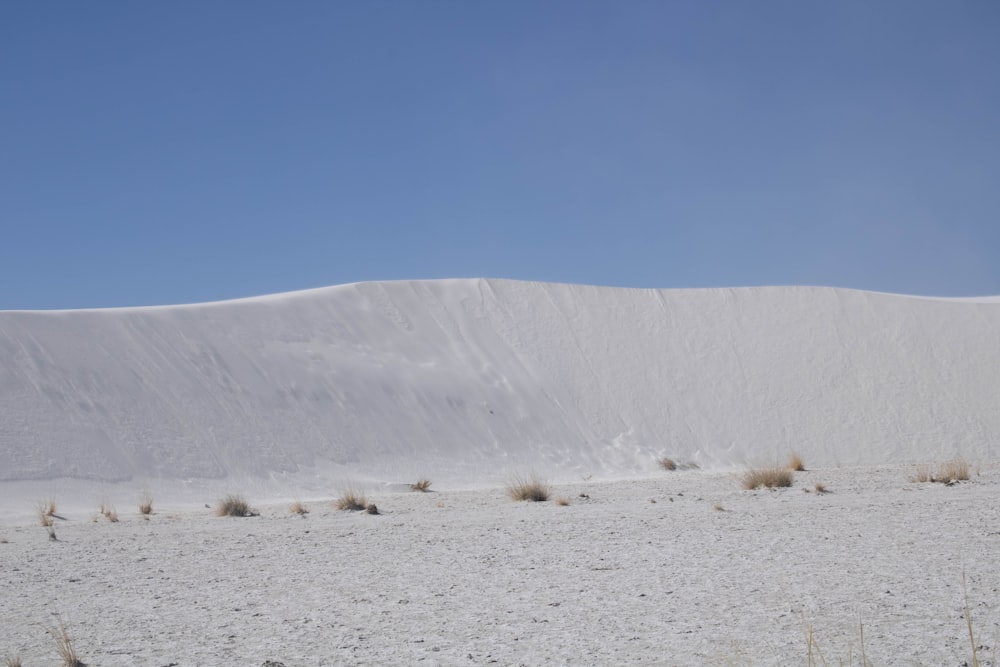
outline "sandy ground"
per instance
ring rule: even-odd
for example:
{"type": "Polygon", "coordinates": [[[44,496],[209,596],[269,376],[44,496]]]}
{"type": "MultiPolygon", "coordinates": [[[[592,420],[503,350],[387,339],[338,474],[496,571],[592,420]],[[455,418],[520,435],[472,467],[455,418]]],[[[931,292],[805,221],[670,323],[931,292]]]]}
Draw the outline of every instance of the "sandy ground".
{"type": "Polygon", "coordinates": [[[809,627],[827,664],[861,664],[861,652],[873,665],[971,665],[972,653],[964,615],[963,570],[981,664],[993,665],[1000,634],[1000,465],[974,466],[972,480],[951,486],[911,482],[912,467],[842,468],[797,473],[793,489],[745,492],[736,475],[685,470],[639,481],[573,484],[552,489],[571,504],[511,502],[500,488],[468,492],[386,493],[370,496],[382,515],[336,511],[329,501],[311,502],[305,518],[290,515],[287,505],[263,506],[253,518],[218,518],[209,510],[159,508],[147,521],[132,507],[118,507],[121,521],[110,524],[93,510],[67,511],[55,524],[57,542],[36,522],[19,521],[0,526],[0,656],[20,654],[26,666],[58,664],[55,642],[47,631],[59,612],[84,663],[102,666],[260,665],[271,659],[289,667],[327,665],[775,665],[806,664],[809,627]],[[818,481],[831,492],[814,493],[818,481]]]}

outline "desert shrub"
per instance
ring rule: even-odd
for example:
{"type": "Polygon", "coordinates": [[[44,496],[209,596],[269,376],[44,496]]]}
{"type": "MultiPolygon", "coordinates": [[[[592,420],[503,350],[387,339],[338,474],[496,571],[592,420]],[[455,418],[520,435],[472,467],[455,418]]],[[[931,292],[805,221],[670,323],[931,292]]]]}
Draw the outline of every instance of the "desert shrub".
{"type": "Polygon", "coordinates": [[[934,481],[934,476],[931,467],[927,465],[919,465],[916,469],[911,481],[919,483],[924,483],[934,481]]]}
{"type": "Polygon", "coordinates": [[[335,502],[335,506],[337,510],[358,511],[365,510],[368,504],[365,495],[357,490],[349,487],[343,490],[335,502]]]}
{"type": "Polygon", "coordinates": [[[22,661],[19,655],[12,656],[8,656],[5,660],[6,667],[23,667],[22,661]]]}
{"type": "Polygon", "coordinates": [[[235,494],[229,494],[218,502],[215,512],[217,516],[245,517],[254,516],[255,512],[251,508],[246,500],[241,495],[235,494]]]}
{"type": "Polygon", "coordinates": [[[570,503],[570,499],[564,496],[560,496],[555,501],[557,505],[562,506],[568,506],[570,503]]]}
{"type": "Polygon", "coordinates": [[[410,485],[410,491],[424,492],[428,491],[432,483],[429,479],[425,478],[421,478],[416,482],[410,485]]]}
{"type": "Polygon", "coordinates": [[[793,479],[792,471],[786,468],[775,466],[776,467],[752,469],[745,472],[741,480],[743,488],[750,490],[763,487],[772,488],[791,487],[793,479]]]}
{"type": "Polygon", "coordinates": [[[548,500],[550,495],[549,486],[535,475],[529,477],[525,477],[517,475],[511,478],[506,486],[507,495],[514,500],[519,501],[525,501],[542,502],[548,500]]]}
{"type": "Polygon", "coordinates": [[[305,504],[297,500],[291,504],[289,510],[292,514],[304,515],[310,512],[309,511],[305,504]]]}
{"type": "Polygon", "coordinates": [[[153,498],[149,491],[143,491],[140,497],[139,506],[139,511],[141,515],[147,516],[153,513],[153,498]]]}
{"type": "Polygon", "coordinates": [[[823,494],[827,493],[827,490],[825,484],[821,482],[817,482],[814,487],[816,494],[823,494]]]}
{"type": "Polygon", "coordinates": [[[787,464],[787,469],[794,471],[804,471],[805,469],[804,463],[801,457],[797,454],[793,453],[790,457],[787,464]]]}
{"type": "Polygon", "coordinates": [[[677,464],[672,458],[664,457],[657,460],[661,468],[667,471],[673,471],[677,469],[677,464]]]}

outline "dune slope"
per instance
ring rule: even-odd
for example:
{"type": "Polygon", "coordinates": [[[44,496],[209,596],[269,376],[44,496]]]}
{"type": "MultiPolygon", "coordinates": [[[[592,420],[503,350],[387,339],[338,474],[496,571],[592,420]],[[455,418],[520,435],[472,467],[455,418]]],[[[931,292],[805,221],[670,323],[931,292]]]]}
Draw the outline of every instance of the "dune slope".
{"type": "Polygon", "coordinates": [[[825,288],[752,288],[692,290],[642,290],[480,279],[353,284],[272,296],[198,305],[77,311],[12,311],[0,313],[0,481],[70,478],[108,482],[147,478],[186,480],[291,476],[317,470],[375,481],[406,481],[421,473],[454,484],[494,481],[503,471],[528,468],[556,477],[626,477],[654,470],[658,455],[710,467],[781,460],[794,449],[813,465],[864,465],[935,460],[957,455],[972,459],[994,458],[1000,419],[996,398],[1000,379],[1000,302],[928,299],[825,288]]]}

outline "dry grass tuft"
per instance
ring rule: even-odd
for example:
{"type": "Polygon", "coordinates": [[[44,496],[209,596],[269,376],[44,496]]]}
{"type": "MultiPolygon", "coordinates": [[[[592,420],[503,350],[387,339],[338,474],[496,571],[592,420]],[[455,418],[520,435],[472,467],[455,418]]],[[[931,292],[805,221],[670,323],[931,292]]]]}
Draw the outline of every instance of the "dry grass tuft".
{"type": "Polygon", "coordinates": [[[297,514],[301,516],[309,513],[309,511],[305,504],[298,500],[296,500],[290,505],[289,509],[290,513],[297,514]]]}
{"type": "Polygon", "coordinates": [[[549,500],[550,492],[548,485],[533,474],[529,477],[523,477],[519,475],[515,475],[509,480],[506,486],[506,492],[509,497],[516,501],[524,501],[543,502],[549,500]]]}
{"type": "Polygon", "coordinates": [[[429,479],[425,478],[421,478],[416,482],[410,485],[410,490],[417,492],[427,492],[429,489],[432,483],[429,479]]]}
{"type": "Polygon", "coordinates": [[[50,527],[53,523],[52,516],[49,512],[48,507],[49,507],[48,502],[42,501],[37,504],[37,514],[40,524],[44,527],[50,527]]]}
{"type": "Polygon", "coordinates": [[[793,479],[792,471],[786,468],[775,466],[776,467],[754,469],[748,470],[743,476],[741,482],[744,489],[752,490],[763,487],[770,488],[776,488],[791,487],[793,479]]]}
{"type": "Polygon", "coordinates": [[[910,479],[913,482],[921,483],[932,482],[937,482],[947,484],[951,484],[958,481],[967,481],[970,477],[969,466],[967,462],[961,459],[957,459],[940,464],[935,471],[930,465],[918,465],[914,474],[910,479]]]}
{"type": "Polygon", "coordinates": [[[963,569],[962,576],[964,607],[964,614],[967,626],[972,652],[972,660],[971,667],[979,667],[980,663],[978,659],[977,646],[974,635],[968,599],[965,571],[963,569]]]}
{"type": "Polygon", "coordinates": [[[787,468],[792,471],[805,471],[804,463],[801,457],[797,454],[793,453],[790,457],[787,464],[787,468]]]}
{"type": "Polygon", "coordinates": [[[723,505],[719,502],[717,502],[712,505],[713,510],[718,511],[725,511],[723,505]]]}
{"type": "Polygon", "coordinates": [[[153,508],[153,497],[149,491],[143,491],[140,497],[139,506],[139,511],[141,515],[146,516],[152,514],[153,508]]]}
{"type": "Polygon", "coordinates": [[[566,497],[564,496],[560,496],[555,501],[557,505],[562,506],[567,506],[570,504],[570,500],[566,497]]]}
{"type": "Polygon", "coordinates": [[[110,522],[114,523],[120,521],[117,512],[114,507],[107,499],[101,501],[99,509],[99,513],[105,517],[110,522]]]}
{"type": "Polygon", "coordinates": [[[246,517],[255,516],[256,513],[252,510],[248,503],[241,495],[235,494],[229,494],[219,501],[216,506],[215,515],[222,517],[228,516],[235,517],[246,517]]]}
{"type": "Polygon", "coordinates": [[[935,481],[947,484],[958,481],[966,481],[970,478],[968,462],[960,459],[956,459],[941,464],[938,469],[935,481]]]}
{"type": "Polygon", "coordinates": [[[19,655],[9,656],[5,659],[5,663],[6,667],[23,667],[22,661],[19,655]]]}
{"type": "Polygon", "coordinates": [[[364,494],[352,488],[346,488],[340,495],[335,502],[336,510],[357,511],[365,510],[368,504],[364,494]]]}
{"type": "Polygon", "coordinates": [[[57,627],[49,629],[56,641],[58,653],[62,661],[62,667],[86,667],[85,663],[81,661],[73,646],[67,630],[61,616],[57,615],[57,627]]]}
{"type": "Polygon", "coordinates": [[[662,457],[658,462],[661,468],[667,471],[673,471],[677,469],[677,464],[673,459],[666,457],[662,457]]]}
{"type": "Polygon", "coordinates": [[[828,492],[825,485],[821,482],[817,482],[814,487],[816,494],[824,494],[828,492]]]}

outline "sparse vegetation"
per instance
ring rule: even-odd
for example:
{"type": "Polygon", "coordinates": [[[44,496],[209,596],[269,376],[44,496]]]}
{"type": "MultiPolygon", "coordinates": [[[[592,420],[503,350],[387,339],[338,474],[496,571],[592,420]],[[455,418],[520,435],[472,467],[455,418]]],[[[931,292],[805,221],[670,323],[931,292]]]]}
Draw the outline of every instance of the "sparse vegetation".
{"type": "Polygon", "coordinates": [[[103,500],[100,505],[100,514],[104,516],[108,521],[113,523],[120,521],[116,510],[112,504],[106,500],[103,500]]]}
{"type": "Polygon", "coordinates": [[[429,479],[425,478],[421,478],[416,482],[410,485],[410,490],[417,492],[427,492],[429,489],[432,483],[429,479]]]}
{"type": "Polygon", "coordinates": [[[661,468],[667,471],[673,471],[677,469],[677,464],[672,458],[664,457],[660,458],[658,462],[661,468]]]}
{"type": "Polygon", "coordinates": [[[805,471],[805,466],[803,461],[801,457],[797,454],[793,453],[790,457],[787,464],[787,468],[792,471],[805,471]]]}
{"type": "Polygon", "coordinates": [[[49,513],[47,502],[43,501],[38,503],[37,508],[37,514],[40,524],[44,527],[50,527],[53,523],[51,515],[49,513]]]}
{"type": "Polygon", "coordinates": [[[753,469],[746,471],[742,478],[741,482],[744,489],[752,490],[763,487],[770,488],[776,488],[791,487],[793,480],[793,475],[791,470],[782,467],[774,466],[775,467],[753,469]]]}
{"type": "Polygon", "coordinates": [[[256,514],[251,508],[248,503],[241,495],[235,494],[229,494],[219,501],[215,511],[216,515],[222,517],[226,516],[237,517],[244,517],[255,516],[256,514]]]}
{"type": "Polygon", "coordinates": [[[560,496],[555,501],[557,505],[562,506],[567,506],[570,504],[570,500],[566,497],[564,496],[560,496]]]}
{"type": "Polygon", "coordinates": [[[512,499],[516,501],[525,501],[542,502],[548,500],[550,495],[550,491],[548,485],[533,474],[529,477],[525,477],[517,475],[513,476],[507,484],[506,489],[507,495],[512,499]]]}
{"type": "Polygon", "coordinates": [[[713,510],[718,511],[725,511],[723,506],[721,502],[717,502],[712,505],[713,510]]]}
{"type": "Polygon", "coordinates": [[[6,667],[23,667],[21,658],[18,654],[13,656],[8,656],[5,661],[6,667]]]}
{"type": "Polygon", "coordinates": [[[824,483],[820,482],[817,482],[814,487],[815,492],[818,494],[824,494],[828,492],[824,483]]]}
{"type": "Polygon", "coordinates": [[[140,497],[139,506],[139,511],[141,515],[146,516],[152,514],[153,508],[153,497],[149,491],[143,491],[140,497]]]}
{"type": "Polygon", "coordinates": [[[56,627],[51,629],[51,633],[56,641],[58,653],[62,661],[62,667],[86,667],[85,663],[81,661],[73,646],[67,630],[61,616],[57,615],[57,623],[56,627]]]}
{"type": "Polygon", "coordinates": [[[358,511],[365,510],[368,504],[365,495],[356,489],[348,487],[342,491],[340,496],[335,500],[335,506],[337,510],[348,511],[358,511]]]}
{"type": "Polygon", "coordinates": [[[302,516],[309,513],[309,511],[305,504],[297,500],[291,504],[289,510],[291,513],[296,514],[302,516]]]}
{"type": "Polygon", "coordinates": [[[965,571],[963,569],[962,576],[964,608],[964,613],[971,646],[972,656],[972,660],[971,667],[979,667],[980,665],[978,658],[977,646],[974,635],[969,605],[965,571]]]}
{"type": "Polygon", "coordinates": [[[956,459],[939,464],[935,471],[930,465],[919,465],[910,480],[918,483],[935,482],[947,484],[951,484],[958,481],[965,481],[970,478],[969,467],[968,463],[961,459],[956,459]]]}

